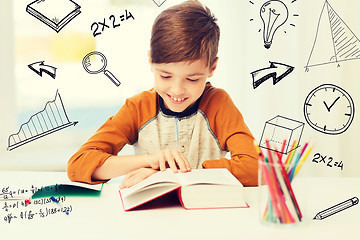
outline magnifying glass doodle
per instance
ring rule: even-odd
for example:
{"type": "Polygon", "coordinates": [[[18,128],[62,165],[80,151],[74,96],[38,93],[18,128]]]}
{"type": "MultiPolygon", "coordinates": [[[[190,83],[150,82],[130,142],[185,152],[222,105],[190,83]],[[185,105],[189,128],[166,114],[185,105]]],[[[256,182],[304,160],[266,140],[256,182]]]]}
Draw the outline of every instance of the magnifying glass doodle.
{"type": "Polygon", "coordinates": [[[87,72],[91,74],[97,74],[101,72],[103,72],[117,87],[121,84],[120,82],[110,71],[106,70],[107,62],[105,55],[100,52],[96,51],[94,51],[89,53],[83,58],[82,63],[83,66],[86,71],[87,72]]]}

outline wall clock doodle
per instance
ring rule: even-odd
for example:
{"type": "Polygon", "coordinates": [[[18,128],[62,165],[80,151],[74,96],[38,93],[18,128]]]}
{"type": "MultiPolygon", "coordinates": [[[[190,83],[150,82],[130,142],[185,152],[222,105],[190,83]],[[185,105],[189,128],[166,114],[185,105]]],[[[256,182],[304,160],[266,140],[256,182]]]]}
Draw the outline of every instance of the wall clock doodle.
{"type": "Polygon", "coordinates": [[[343,89],[335,85],[331,84],[322,84],[316,88],[311,91],[306,98],[304,104],[304,115],[306,120],[310,126],[314,129],[318,131],[326,134],[330,134],[334,135],[343,133],[347,130],[353,121],[355,108],[354,107],[354,103],[350,95],[343,89]]]}

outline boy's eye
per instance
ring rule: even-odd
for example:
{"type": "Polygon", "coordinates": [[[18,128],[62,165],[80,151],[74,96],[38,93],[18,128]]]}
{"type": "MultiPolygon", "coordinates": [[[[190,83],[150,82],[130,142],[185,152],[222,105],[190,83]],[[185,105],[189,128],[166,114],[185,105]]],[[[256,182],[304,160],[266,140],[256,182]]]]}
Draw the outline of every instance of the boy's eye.
{"type": "Polygon", "coordinates": [[[160,78],[167,79],[171,78],[171,76],[165,75],[159,75],[162,77],[160,78]]]}
{"type": "Polygon", "coordinates": [[[188,78],[186,79],[192,82],[195,82],[199,80],[200,79],[192,79],[188,78]]]}

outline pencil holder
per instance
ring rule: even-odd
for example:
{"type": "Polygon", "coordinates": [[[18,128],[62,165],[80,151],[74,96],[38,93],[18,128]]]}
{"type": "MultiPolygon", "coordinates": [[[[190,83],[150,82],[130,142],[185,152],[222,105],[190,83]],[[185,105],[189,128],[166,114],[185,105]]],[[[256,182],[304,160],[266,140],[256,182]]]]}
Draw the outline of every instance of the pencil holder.
{"type": "Polygon", "coordinates": [[[291,164],[285,164],[280,161],[275,163],[267,158],[260,158],[259,161],[258,181],[259,187],[258,186],[259,194],[259,216],[262,223],[279,226],[292,226],[305,223],[306,203],[307,198],[305,185],[305,178],[297,176],[302,165],[295,166],[291,164]]]}

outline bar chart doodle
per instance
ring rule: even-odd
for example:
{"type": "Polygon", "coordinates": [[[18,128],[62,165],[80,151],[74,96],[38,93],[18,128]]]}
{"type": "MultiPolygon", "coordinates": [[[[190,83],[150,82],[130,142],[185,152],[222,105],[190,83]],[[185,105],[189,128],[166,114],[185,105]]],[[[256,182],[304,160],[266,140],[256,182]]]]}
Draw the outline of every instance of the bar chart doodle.
{"type": "Polygon", "coordinates": [[[325,1],[319,17],[315,38],[305,69],[306,72],[309,71],[309,67],[317,66],[334,63],[338,63],[339,67],[339,62],[360,59],[360,40],[353,32],[343,20],[334,10],[330,5],[328,1],[325,1]]]}
{"type": "Polygon", "coordinates": [[[313,219],[314,220],[323,220],[323,219],[340,212],[355,205],[359,203],[359,199],[356,197],[354,197],[347,200],[337,204],[318,213],[316,215],[313,219]]]}
{"type": "Polygon", "coordinates": [[[78,4],[71,0],[36,0],[27,5],[26,10],[29,14],[33,16],[56,31],[57,33],[79,14],[81,13],[80,8],[82,8],[78,4]]]}
{"type": "Polygon", "coordinates": [[[40,138],[65,128],[70,126],[74,126],[79,122],[70,122],[65,110],[60,94],[57,89],[55,99],[46,103],[44,109],[31,116],[29,120],[21,125],[19,131],[15,134],[10,135],[8,139],[8,152],[23,145],[40,138]]]}

